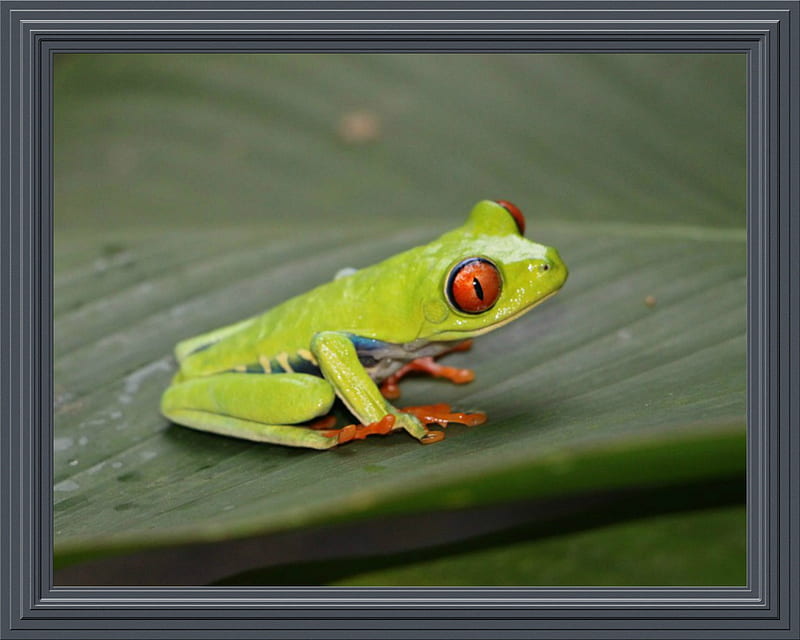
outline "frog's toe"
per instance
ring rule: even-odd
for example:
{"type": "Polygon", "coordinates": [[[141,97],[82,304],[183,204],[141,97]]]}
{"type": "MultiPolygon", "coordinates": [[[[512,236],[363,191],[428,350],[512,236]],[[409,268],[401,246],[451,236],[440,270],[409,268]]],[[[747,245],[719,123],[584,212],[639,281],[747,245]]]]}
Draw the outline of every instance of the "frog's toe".
{"type": "Polygon", "coordinates": [[[426,435],[421,438],[420,441],[423,444],[431,444],[439,442],[445,438],[445,433],[441,431],[435,431],[429,430],[426,435]]]}
{"type": "Polygon", "coordinates": [[[337,420],[334,415],[329,415],[321,418],[308,424],[308,428],[315,430],[330,430],[335,425],[337,420]]]}
{"type": "Polygon", "coordinates": [[[424,424],[436,424],[445,427],[451,422],[462,424],[468,426],[475,426],[485,423],[487,416],[482,412],[468,413],[452,412],[450,405],[443,403],[439,403],[441,404],[406,407],[400,411],[413,415],[417,418],[424,424]]]}
{"type": "Polygon", "coordinates": [[[399,378],[394,376],[385,380],[379,387],[380,391],[384,398],[392,400],[398,399],[401,395],[401,392],[398,383],[399,378]]]}

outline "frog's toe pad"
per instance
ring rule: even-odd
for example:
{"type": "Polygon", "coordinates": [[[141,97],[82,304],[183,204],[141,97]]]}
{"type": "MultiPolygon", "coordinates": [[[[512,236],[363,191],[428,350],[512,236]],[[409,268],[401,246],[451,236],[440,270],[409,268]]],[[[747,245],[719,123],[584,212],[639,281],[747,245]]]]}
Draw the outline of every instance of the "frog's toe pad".
{"type": "Polygon", "coordinates": [[[439,404],[408,407],[401,409],[401,411],[413,415],[417,418],[424,424],[436,424],[445,427],[451,422],[462,424],[468,426],[476,426],[484,423],[488,417],[483,412],[467,413],[452,412],[450,405],[443,403],[439,404]]]}
{"type": "Polygon", "coordinates": [[[441,431],[437,431],[429,430],[426,435],[421,438],[420,442],[423,444],[432,444],[440,441],[445,438],[445,434],[441,431]]]}
{"type": "Polygon", "coordinates": [[[382,395],[387,399],[393,400],[398,399],[401,395],[400,389],[395,378],[389,378],[383,382],[379,388],[382,395]]]}

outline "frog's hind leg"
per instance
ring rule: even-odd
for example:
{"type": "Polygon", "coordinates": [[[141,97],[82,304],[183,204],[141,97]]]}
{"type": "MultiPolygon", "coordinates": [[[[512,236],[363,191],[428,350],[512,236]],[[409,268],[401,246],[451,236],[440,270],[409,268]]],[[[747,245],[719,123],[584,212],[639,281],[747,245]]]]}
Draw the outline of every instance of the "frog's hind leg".
{"type": "Polygon", "coordinates": [[[169,387],[162,397],[161,410],[163,415],[176,423],[203,431],[260,442],[317,449],[328,449],[350,439],[347,434],[330,433],[341,430],[319,430],[297,425],[328,413],[335,399],[333,387],[321,377],[305,374],[269,374],[224,373],[185,381],[169,387]]]}

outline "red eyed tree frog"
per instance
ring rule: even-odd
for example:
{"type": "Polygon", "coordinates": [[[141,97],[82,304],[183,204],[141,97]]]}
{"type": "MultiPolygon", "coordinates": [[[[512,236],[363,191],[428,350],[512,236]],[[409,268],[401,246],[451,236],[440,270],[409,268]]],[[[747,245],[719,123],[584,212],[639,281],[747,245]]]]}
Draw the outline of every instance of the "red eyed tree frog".
{"type": "Polygon", "coordinates": [[[174,349],[180,368],[162,397],[161,412],[175,423],[202,430],[255,441],[325,450],[349,441],[402,429],[426,445],[444,439],[443,431],[429,429],[428,425],[446,426],[450,422],[473,425],[485,421],[484,413],[455,413],[445,404],[398,409],[387,400],[400,396],[397,382],[410,371],[422,371],[460,383],[472,381],[473,371],[438,365],[435,357],[469,347],[471,339],[511,322],[561,289],[568,272],[557,251],[523,238],[525,220],[519,209],[508,201],[479,201],[464,224],[428,244],[403,252],[375,265],[344,275],[283,303],[261,315],[181,342],[174,349]],[[359,423],[334,429],[336,419],[328,415],[337,395],[359,423]]]}

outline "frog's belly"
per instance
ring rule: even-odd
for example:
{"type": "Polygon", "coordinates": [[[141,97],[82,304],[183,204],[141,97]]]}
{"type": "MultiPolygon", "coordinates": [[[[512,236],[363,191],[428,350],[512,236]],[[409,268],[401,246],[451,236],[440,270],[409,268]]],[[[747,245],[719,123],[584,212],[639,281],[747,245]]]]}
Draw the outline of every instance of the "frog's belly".
{"type": "Polygon", "coordinates": [[[371,366],[365,366],[365,369],[372,380],[379,384],[396,372],[410,360],[401,361],[401,360],[387,358],[371,366]]]}
{"type": "Polygon", "coordinates": [[[357,337],[354,342],[359,360],[372,380],[379,383],[398,371],[402,367],[409,362],[418,358],[427,357],[435,357],[453,348],[453,342],[431,342],[418,345],[412,344],[395,344],[375,341],[359,341],[357,337]],[[371,344],[363,344],[367,342],[371,344]]]}

